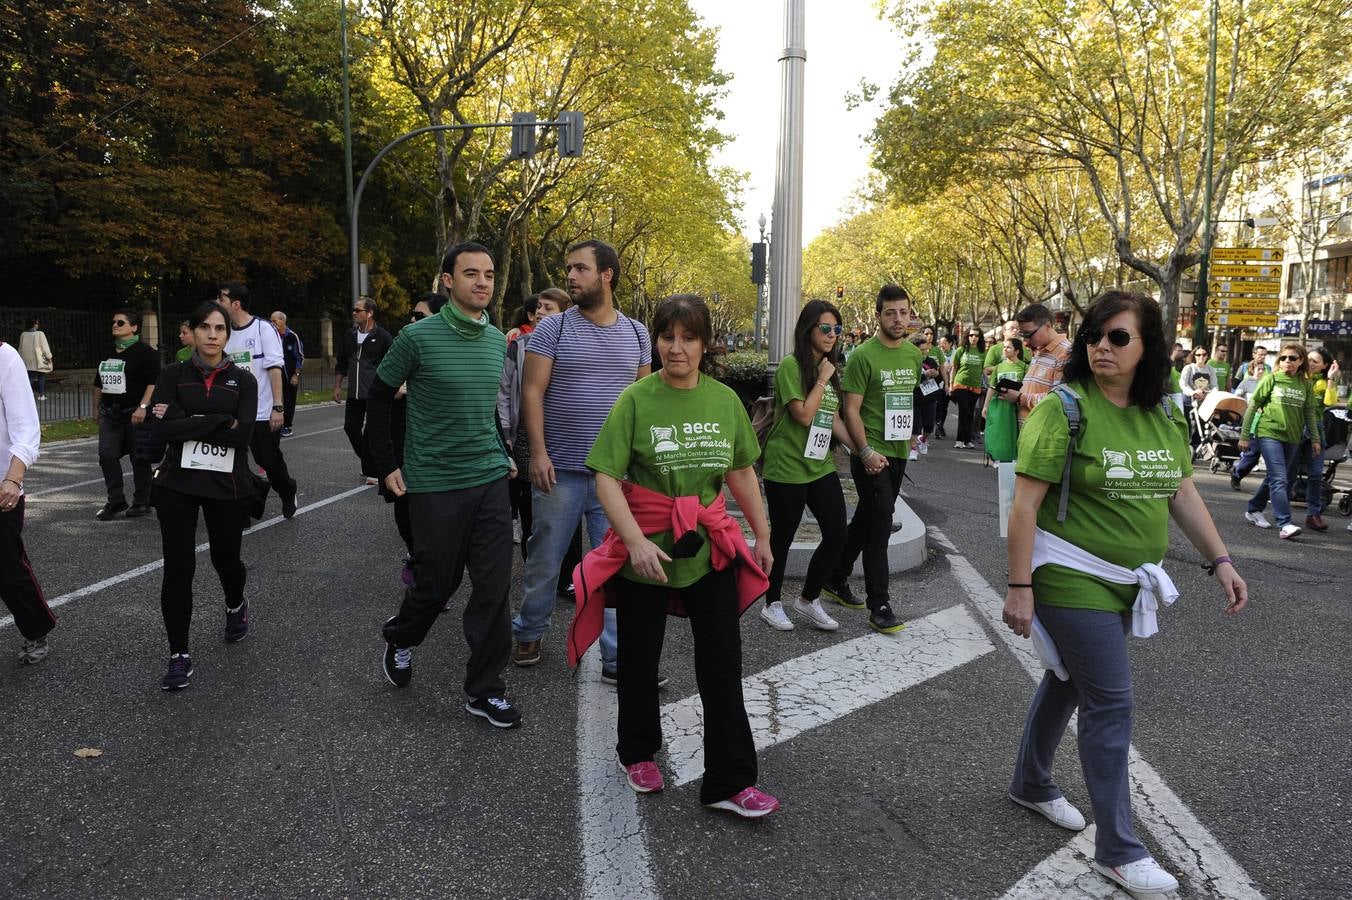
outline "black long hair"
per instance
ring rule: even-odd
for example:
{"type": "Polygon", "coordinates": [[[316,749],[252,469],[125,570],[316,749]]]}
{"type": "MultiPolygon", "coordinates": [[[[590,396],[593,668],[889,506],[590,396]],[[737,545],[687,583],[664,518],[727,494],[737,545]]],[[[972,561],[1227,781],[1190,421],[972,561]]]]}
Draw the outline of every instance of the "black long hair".
{"type": "MultiPolygon", "coordinates": [[[[825,300],[811,300],[803,307],[794,328],[794,344],[793,355],[799,367],[803,396],[807,396],[817,379],[817,365],[811,343],[811,336],[823,314],[828,313],[834,316],[838,325],[842,324],[841,314],[835,305],[825,300]]],[[[840,343],[839,338],[826,357],[836,368],[830,379],[831,384],[838,396],[840,391],[839,370],[841,366],[840,357],[840,343]]]]}
{"type": "Polygon", "coordinates": [[[1148,410],[1158,406],[1167,391],[1172,364],[1170,349],[1165,339],[1162,313],[1157,301],[1145,294],[1110,290],[1096,297],[1087,311],[1065,367],[1065,381],[1070,382],[1093,377],[1084,336],[1087,331],[1102,330],[1104,323],[1125,310],[1136,314],[1141,336],[1143,352],[1129,391],[1132,404],[1148,410]]]}

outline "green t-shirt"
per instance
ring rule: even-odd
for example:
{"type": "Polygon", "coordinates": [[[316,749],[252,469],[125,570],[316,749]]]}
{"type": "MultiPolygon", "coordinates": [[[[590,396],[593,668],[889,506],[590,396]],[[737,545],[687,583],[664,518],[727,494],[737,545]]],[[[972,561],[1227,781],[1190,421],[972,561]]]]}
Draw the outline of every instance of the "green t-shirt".
{"type": "Polygon", "coordinates": [[[194,352],[194,347],[183,346],[175,353],[175,362],[184,362],[190,359],[194,352]]]}
{"type": "Polygon", "coordinates": [[[874,335],[858,347],[851,357],[841,381],[843,392],[862,395],[860,412],[869,446],[886,457],[905,459],[909,452],[909,441],[914,429],[914,390],[919,383],[922,357],[917,346],[904,339],[896,348],[888,348],[874,335]]]}
{"type": "Polygon", "coordinates": [[[992,387],[997,384],[1001,375],[1009,375],[1013,380],[1022,381],[1029,365],[1022,361],[1001,360],[995,367],[990,379],[992,387]]]}
{"type": "Polygon", "coordinates": [[[1211,358],[1208,363],[1216,374],[1218,382],[1216,386],[1218,390],[1228,391],[1231,385],[1232,369],[1231,365],[1227,362],[1221,362],[1211,358]]]}
{"type": "MultiPolygon", "coordinates": [[[[990,368],[995,367],[1003,361],[1004,340],[992,344],[987,349],[984,359],[984,368],[990,368]]],[[[1031,362],[1032,358],[1031,350],[1025,345],[1021,352],[1021,359],[1026,364],[1031,362]]]]}
{"type": "Polygon", "coordinates": [[[1319,434],[1319,423],[1318,407],[1311,382],[1303,376],[1291,376],[1284,373],[1270,373],[1261,379],[1252,394],[1241,431],[1244,436],[1265,437],[1292,444],[1301,442],[1303,430],[1308,429],[1311,434],[1319,434]]]}
{"type": "Polygon", "coordinates": [[[953,384],[976,388],[981,388],[985,361],[985,354],[976,348],[960,347],[955,351],[953,359],[953,384]]]}
{"type": "Polygon", "coordinates": [[[941,371],[947,360],[945,355],[941,349],[936,345],[932,345],[931,349],[927,357],[935,363],[941,371]]]}
{"type": "Polygon", "coordinates": [[[376,374],[388,386],[408,385],[403,477],[410,493],[428,493],[462,489],[486,484],[509,473],[508,457],[497,427],[496,402],[506,351],[506,337],[484,317],[479,323],[439,313],[403,327],[381,361],[376,374]]]}
{"type": "MultiPolygon", "coordinates": [[[[752,466],[761,449],[745,409],[734,390],[703,374],[694,388],[680,389],[669,386],[658,371],[632,384],[621,393],[601,429],[585,461],[589,469],[673,497],[698,495],[703,506],[712,502],[722,489],[726,471],[752,466]]],[[[711,572],[710,547],[704,527],[696,529],[705,540],[695,556],[662,564],[670,587],[686,587],[711,572]]],[[[648,537],[670,556],[677,536],[668,531],[648,537]]],[[[626,564],[622,576],[637,582],[652,584],[626,564]]]]}
{"type": "MultiPolygon", "coordinates": [[[[1182,412],[1169,401],[1169,418],[1162,409],[1119,408],[1103,395],[1092,378],[1069,385],[1080,397],[1081,427],[1071,464],[1070,494],[1065,522],[1057,522],[1061,480],[1069,434],[1068,422],[1060,399],[1050,396],[1034,407],[1019,436],[1016,472],[1051,484],[1037,513],[1037,525],[1108,562],[1132,569],[1147,562],[1160,562],[1168,547],[1168,505],[1182,479],[1192,474],[1188,427],[1182,412]]],[[[1053,606],[1098,609],[1121,613],[1130,609],[1137,593],[1136,585],[1108,584],[1079,571],[1055,565],[1043,565],[1032,573],[1036,602],[1053,606]]]]}
{"type": "Polygon", "coordinates": [[[796,358],[791,355],[780,361],[775,378],[775,406],[776,420],[766,440],[762,473],[765,479],[789,484],[806,484],[835,472],[835,462],[830,452],[831,433],[839,401],[836,391],[828,382],[825,386],[822,401],[810,427],[799,424],[788,411],[788,403],[794,400],[805,401],[806,397],[802,389],[801,371],[796,358]]]}

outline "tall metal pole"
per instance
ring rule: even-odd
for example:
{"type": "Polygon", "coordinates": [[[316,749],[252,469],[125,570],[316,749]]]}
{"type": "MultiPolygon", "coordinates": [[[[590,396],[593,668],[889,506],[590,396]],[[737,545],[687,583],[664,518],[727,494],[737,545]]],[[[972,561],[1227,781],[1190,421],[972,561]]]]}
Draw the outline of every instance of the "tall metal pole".
{"type": "Polygon", "coordinates": [[[347,14],[347,0],[341,0],[341,34],[342,102],[347,215],[350,221],[352,217],[354,198],[352,138],[351,131],[349,53],[347,14]]]}
{"type": "MultiPolygon", "coordinates": [[[[763,331],[763,318],[765,311],[765,283],[756,284],[757,293],[754,319],[753,346],[755,352],[759,353],[761,349],[761,342],[763,331]]],[[[761,213],[758,220],[760,241],[763,245],[766,241],[766,233],[765,229],[767,222],[765,215],[761,213]]]]}
{"type": "Polygon", "coordinates": [[[1193,343],[1195,347],[1205,346],[1207,329],[1205,318],[1206,314],[1210,268],[1210,255],[1212,247],[1212,216],[1215,127],[1216,68],[1218,16],[1218,0],[1211,0],[1209,44],[1206,83],[1205,118],[1205,171],[1203,229],[1200,264],[1195,298],[1193,343]]]}
{"type": "Polygon", "coordinates": [[[805,49],[805,0],[785,0],[785,46],[780,58],[782,66],[780,130],[777,158],[777,172],[772,224],[774,239],[770,249],[770,293],[768,330],[770,368],[772,373],[779,360],[793,350],[792,330],[801,297],[802,285],[802,193],[803,171],[805,49]]]}

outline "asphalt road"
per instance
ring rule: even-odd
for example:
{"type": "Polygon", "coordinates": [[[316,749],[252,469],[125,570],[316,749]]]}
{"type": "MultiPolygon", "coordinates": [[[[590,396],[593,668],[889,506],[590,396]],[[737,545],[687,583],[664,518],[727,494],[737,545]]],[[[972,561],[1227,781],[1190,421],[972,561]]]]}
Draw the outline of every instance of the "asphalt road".
{"type": "MultiPolygon", "coordinates": [[[[991,619],[989,586],[1005,582],[1004,544],[995,531],[995,476],[976,453],[943,445],[912,467],[907,499],[932,531],[928,563],[892,580],[893,606],[916,625],[893,640],[870,635],[863,613],[836,609],[840,632],[772,632],[752,613],[742,621],[745,674],[768,673],[760,783],[785,803],[781,813],[753,824],[700,808],[694,780],[634,798],[605,757],[613,738],[609,691],[596,684],[594,665],[570,674],[562,654],[563,603],[540,666],[506,675],[525,723],[501,732],[462,712],[463,636],[449,616],[416,653],[414,685],[399,692],[381,677],[379,625],[398,605],[401,550],[389,507],[362,485],[335,406],[303,410],[284,449],[301,486],[302,514],[245,537],[253,632],[240,645],[223,644],[219,586],[204,553],[198,556],[193,687],[172,695],[157,689],[167,655],[158,605],[160,548],[155,520],[95,522],[103,491],[91,442],[49,446],[29,478],[28,549],[50,599],[62,600],[50,658],[37,668],[13,663],[20,636],[7,624],[0,634],[0,858],[0,896],[168,896],[705,897],[925,897],[1114,896],[1095,875],[1055,889],[1028,889],[1025,877],[1072,838],[1005,799],[1011,759],[1034,683],[991,619]],[[914,682],[861,705],[856,690],[884,677],[850,662],[903,646],[898,672],[914,682]],[[928,638],[923,622],[972,622],[968,656],[951,656],[952,634],[928,638]],[[821,692],[813,725],[774,734],[794,721],[790,693],[821,692]],[[77,759],[78,748],[101,749],[99,758],[77,759]]],[[[1352,537],[1335,514],[1333,531],[1285,542],[1242,523],[1243,496],[1206,472],[1197,478],[1254,597],[1249,612],[1223,619],[1221,594],[1176,532],[1167,563],[1184,596],[1161,616],[1161,634],[1132,644],[1137,707],[1133,742],[1141,758],[1195,818],[1180,845],[1219,848],[1251,897],[1346,897],[1352,877],[1352,723],[1347,696],[1352,537]]],[[[696,693],[688,626],[672,620],[664,656],[671,709],[696,693]]],[[[1089,812],[1070,736],[1058,767],[1062,788],[1089,812]]],[[[1227,896],[1226,882],[1186,877],[1180,896],[1227,896]]],[[[1145,840],[1174,872],[1179,849],[1143,826],[1145,840]]]]}

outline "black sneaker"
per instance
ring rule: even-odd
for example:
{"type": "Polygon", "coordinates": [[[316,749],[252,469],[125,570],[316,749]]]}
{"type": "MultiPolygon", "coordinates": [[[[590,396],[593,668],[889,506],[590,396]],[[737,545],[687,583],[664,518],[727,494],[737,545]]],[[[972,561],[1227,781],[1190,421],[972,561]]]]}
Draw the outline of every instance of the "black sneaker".
{"type": "Polygon", "coordinates": [[[224,632],[224,638],[227,643],[232,643],[240,641],[247,635],[249,628],[248,603],[244,600],[239,607],[233,611],[227,608],[226,615],[226,622],[224,632]]]}
{"type": "Polygon", "coordinates": [[[562,600],[566,602],[576,604],[575,586],[569,583],[564,589],[555,591],[557,599],[562,600]]]}
{"type": "Polygon", "coordinates": [[[489,697],[476,700],[472,699],[466,702],[465,709],[469,713],[486,719],[493,725],[500,728],[510,728],[518,726],[521,720],[521,713],[508,699],[499,697],[489,697]]]}
{"type": "Polygon", "coordinates": [[[854,596],[847,581],[838,585],[828,583],[823,586],[822,593],[827,597],[842,606],[851,609],[859,609],[864,608],[866,604],[854,596]]]}
{"type": "Polygon", "coordinates": [[[95,518],[101,521],[109,521],[115,519],[119,514],[128,509],[128,504],[124,498],[109,499],[101,509],[96,513],[95,518]]]}
{"type": "Polygon", "coordinates": [[[905,623],[894,615],[889,604],[885,603],[870,612],[869,625],[876,631],[886,634],[894,633],[901,630],[905,627],[905,623]]]}
{"type": "MultiPolygon", "coordinates": [[[[601,681],[607,685],[616,686],[618,683],[618,673],[617,669],[611,668],[603,668],[601,677],[601,681]]],[[[665,673],[658,672],[656,681],[658,690],[665,688],[669,683],[669,678],[665,673]]]]}
{"type": "Polygon", "coordinates": [[[162,691],[170,691],[183,689],[189,686],[193,670],[189,654],[171,654],[167,671],[161,682],[162,691]]]}
{"type": "Polygon", "coordinates": [[[281,496],[282,506],[282,514],[284,518],[289,520],[295,516],[297,511],[297,495],[298,491],[297,487],[293,484],[289,492],[281,496]]]}
{"type": "Polygon", "coordinates": [[[1229,479],[1230,486],[1233,491],[1239,491],[1242,489],[1240,476],[1232,472],[1229,479]]]}
{"type": "Polygon", "coordinates": [[[129,507],[126,512],[126,518],[138,518],[150,515],[151,509],[147,504],[136,502],[129,507]]]}
{"type": "MultiPolygon", "coordinates": [[[[386,678],[394,687],[404,687],[410,683],[412,675],[411,659],[412,655],[412,648],[399,648],[387,641],[383,659],[383,670],[386,678]]],[[[396,617],[391,617],[385,625],[394,622],[396,617]]]]}

